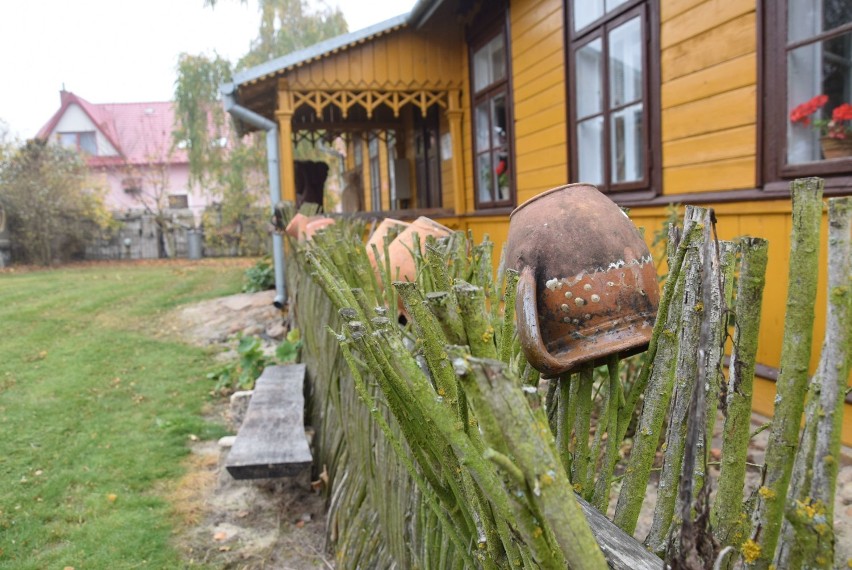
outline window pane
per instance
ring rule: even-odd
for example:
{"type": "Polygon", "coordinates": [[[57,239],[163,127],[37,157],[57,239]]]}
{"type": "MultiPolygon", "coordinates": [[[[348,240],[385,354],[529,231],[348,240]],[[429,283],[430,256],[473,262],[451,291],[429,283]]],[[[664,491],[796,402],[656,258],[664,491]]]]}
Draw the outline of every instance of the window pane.
{"type": "Polygon", "coordinates": [[[793,42],[805,39],[821,32],[821,26],[822,0],[788,0],[788,42],[793,42]]]}
{"type": "Polygon", "coordinates": [[[77,147],[77,137],[76,133],[59,133],[59,142],[61,146],[65,148],[76,149],[77,147]]]}
{"type": "Polygon", "coordinates": [[[497,193],[497,200],[508,201],[510,197],[509,180],[510,173],[509,168],[508,156],[504,150],[498,150],[493,153],[492,160],[494,167],[494,173],[496,181],[497,193]]]}
{"type": "Polygon", "coordinates": [[[490,148],[490,132],[489,109],[489,103],[487,100],[476,106],[475,111],[476,143],[475,152],[481,152],[490,148]]]}
{"type": "Polygon", "coordinates": [[[169,195],[168,198],[169,208],[174,209],[188,209],[188,195],[169,195]]]}
{"type": "Polygon", "coordinates": [[[93,155],[97,154],[97,149],[95,133],[93,132],[83,132],[79,134],[79,139],[80,149],[84,152],[93,155]]]}
{"type": "Polygon", "coordinates": [[[852,133],[838,125],[829,133],[826,127],[819,129],[814,128],[814,121],[831,119],[832,112],[837,106],[852,101],[852,33],[848,33],[823,42],[806,45],[788,53],[787,116],[798,106],[809,101],[816,96],[823,94],[827,99],[826,103],[803,121],[787,121],[787,163],[791,164],[815,161],[822,158],[819,140],[820,136],[830,134],[836,137],[849,137],[852,133]]]}
{"type": "Polygon", "coordinates": [[[506,77],[506,55],[503,35],[501,33],[490,42],[491,48],[491,60],[492,82],[496,82],[502,80],[506,77]]]}
{"type": "Polygon", "coordinates": [[[603,15],[603,0],[574,0],[573,4],[574,16],[574,30],[576,31],[583,28],[593,21],[599,18],[603,15]]]}
{"type": "Polygon", "coordinates": [[[503,80],[506,76],[506,56],[504,40],[502,33],[498,35],[474,53],[474,92],[479,91],[498,81],[503,80]]]}
{"type": "Polygon", "coordinates": [[[845,24],[852,22],[852,3],[847,0],[823,0],[824,7],[823,30],[831,30],[845,24]]]}
{"type": "Polygon", "coordinates": [[[493,200],[493,170],[491,164],[491,157],[490,153],[485,153],[477,156],[477,176],[479,199],[480,203],[489,202],[493,200]]]}
{"type": "Polygon", "coordinates": [[[492,148],[505,147],[507,136],[507,117],[506,96],[502,94],[493,98],[492,101],[492,148]]]}
{"type": "Polygon", "coordinates": [[[644,149],[643,108],[641,102],[614,113],[611,118],[610,144],[611,148],[611,180],[613,184],[638,181],[644,179],[644,149]]]}
{"type": "Polygon", "coordinates": [[[603,117],[597,117],[578,123],[578,134],[578,181],[598,185],[603,184],[603,144],[602,140],[603,130],[603,117]]]}
{"type": "Polygon", "coordinates": [[[602,108],[602,41],[597,39],[584,46],[576,52],[576,102],[578,119],[601,112],[602,108]]]}
{"type": "Polygon", "coordinates": [[[627,2],[627,0],[606,0],[606,11],[609,12],[627,2]]]}
{"type": "Polygon", "coordinates": [[[612,30],[608,38],[610,94],[610,108],[618,107],[641,99],[642,95],[643,76],[642,61],[641,20],[637,17],[612,30]]]}

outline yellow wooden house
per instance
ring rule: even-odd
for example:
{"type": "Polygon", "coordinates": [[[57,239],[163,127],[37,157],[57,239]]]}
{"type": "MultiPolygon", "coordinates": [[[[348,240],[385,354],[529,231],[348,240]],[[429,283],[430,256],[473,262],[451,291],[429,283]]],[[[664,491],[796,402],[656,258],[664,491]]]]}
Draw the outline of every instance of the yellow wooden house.
{"type": "MultiPolygon", "coordinates": [[[[790,110],[819,94],[828,95],[825,111],[852,100],[852,3],[823,0],[420,0],[409,14],[322,43],[237,74],[229,93],[239,105],[277,124],[281,149],[280,173],[283,198],[295,199],[293,142],[319,135],[342,135],[347,142],[348,179],[358,193],[358,210],[401,218],[428,215],[452,227],[489,235],[499,245],[506,237],[511,209],[549,188],[576,181],[594,183],[617,203],[631,208],[631,217],[651,235],[662,224],[669,204],[698,204],[715,208],[722,239],[749,234],[770,239],[770,254],[763,312],[754,408],[771,415],[783,325],[791,216],[788,183],[797,176],[820,176],[826,178],[826,196],[852,194],[852,157],[824,158],[817,131],[789,120],[790,110]]],[[[812,369],[818,361],[825,316],[825,242],[824,238],[812,369]]],[[[852,406],[846,405],[844,440],[852,444],[852,406]]]]}

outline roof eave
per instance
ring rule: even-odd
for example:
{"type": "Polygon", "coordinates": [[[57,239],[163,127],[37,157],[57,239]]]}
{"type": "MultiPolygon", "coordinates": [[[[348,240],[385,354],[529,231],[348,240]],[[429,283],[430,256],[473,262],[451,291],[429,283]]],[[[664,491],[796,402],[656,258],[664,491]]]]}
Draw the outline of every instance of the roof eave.
{"type": "Polygon", "coordinates": [[[419,0],[412,9],[408,17],[408,24],[415,28],[419,29],[428,22],[440,6],[443,4],[444,0],[419,0]]]}
{"type": "Polygon", "coordinates": [[[254,82],[272,75],[278,74],[291,68],[365,40],[371,37],[385,33],[406,25],[411,14],[403,14],[359,30],[332,38],[234,74],[233,83],[236,89],[245,84],[254,82]]]}

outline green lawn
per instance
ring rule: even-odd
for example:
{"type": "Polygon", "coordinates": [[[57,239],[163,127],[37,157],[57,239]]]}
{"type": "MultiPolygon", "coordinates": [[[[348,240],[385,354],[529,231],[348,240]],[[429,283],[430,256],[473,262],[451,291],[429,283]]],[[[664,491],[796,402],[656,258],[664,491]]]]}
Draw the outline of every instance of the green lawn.
{"type": "Polygon", "coordinates": [[[218,438],[224,430],[201,419],[201,410],[208,397],[210,358],[204,350],[171,340],[157,329],[163,313],[179,305],[239,291],[244,265],[205,262],[197,264],[104,265],[16,274],[0,274],[0,569],[58,569],[181,568],[183,564],[170,542],[172,520],[169,505],[156,491],[164,480],[179,477],[190,433],[202,438],[218,438]]]}

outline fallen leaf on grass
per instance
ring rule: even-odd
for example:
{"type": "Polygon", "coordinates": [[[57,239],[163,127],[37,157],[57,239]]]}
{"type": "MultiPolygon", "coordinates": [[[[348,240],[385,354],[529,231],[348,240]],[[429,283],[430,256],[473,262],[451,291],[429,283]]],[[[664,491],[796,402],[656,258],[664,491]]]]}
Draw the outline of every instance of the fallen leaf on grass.
{"type": "Polygon", "coordinates": [[[109,502],[114,503],[117,499],[117,495],[113,493],[110,493],[106,495],[106,497],[109,502]]]}
{"type": "Polygon", "coordinates": [[[227,532],[221,531],[214,533],[213,538],[215,541],[219,541],[220,542],[226,540],[227,540],[228,536],[227,532]]]}
{"type": "Polygon", "coordinates": [[[218,550],[221,552],[229,552],[231,549],[231,547],[229,546],[220,546],[218,550]]]}

